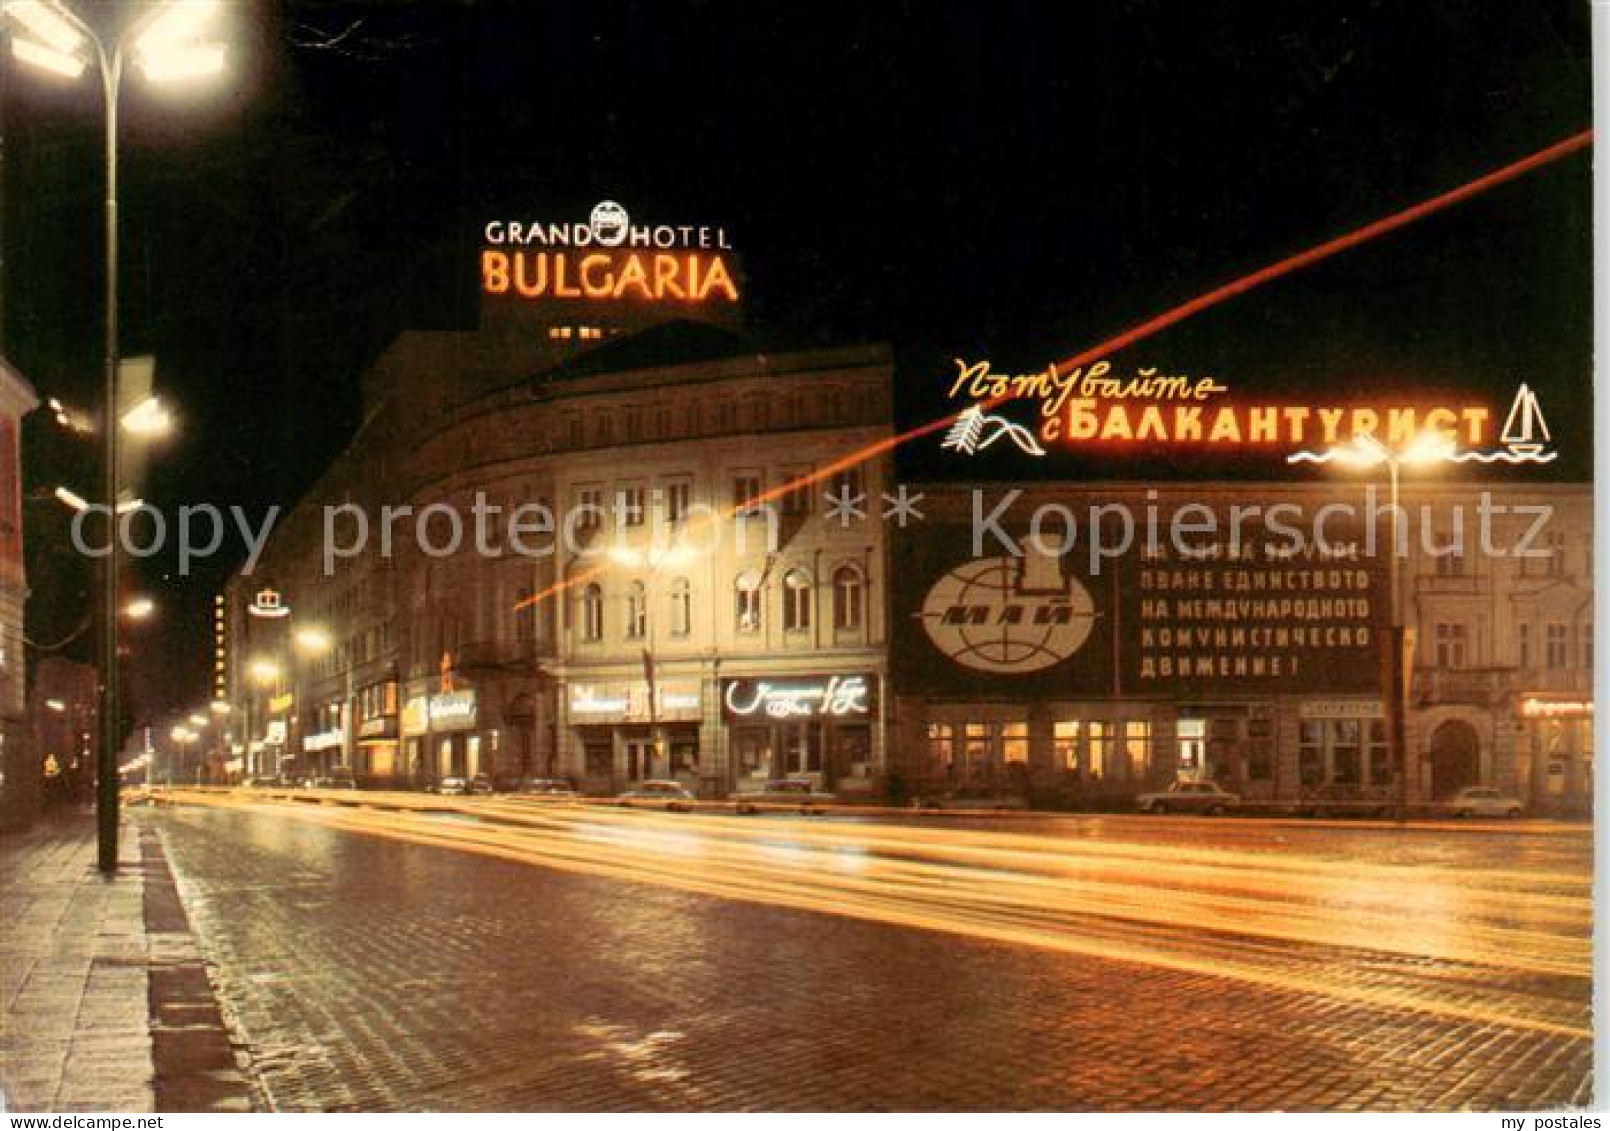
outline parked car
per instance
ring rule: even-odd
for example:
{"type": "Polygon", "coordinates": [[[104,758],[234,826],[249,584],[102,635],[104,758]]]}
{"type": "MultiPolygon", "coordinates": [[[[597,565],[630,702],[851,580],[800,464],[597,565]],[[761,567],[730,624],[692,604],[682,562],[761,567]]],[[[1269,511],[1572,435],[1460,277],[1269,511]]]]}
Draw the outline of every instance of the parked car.
{"type": "Polygon", "coordinates": [[[620,794],[617,799],[620,804],[630,807],[658,807],[674,812],[692,811],[696,798],[678,782],[671,780],[647,780],[620,794]]]}
{"type": "Polygon", "coordinates": [[[469,783],[467,779],[461,776],[448,776],[440,779],[436,782],[431,791],[444,796],[462,796],[469,794],[469,783]]]}
{"type": "Polygon", "coordinates": [[[1505,794],[1491,786],[1467,786],[1439,804],[1441,810],[1451,815],[1459,817],[1520,817],[1525,805],[1518,799],[1505,794]]]}
{"type": "Polygon", "coordinates": [[[494,784],[489,776],[482,774],[478,774],[469,780],[467,792],[470,794],[489,795],[495,792],[494,784]]]}
{"type": "Polygon", "coordinates": [[[823,806],[836,802],[836,794],[817,791],[809,780],[797,779],[777,779],[765,782],[759,789],[741,790],[730,795],[729,800],[735,803],[735,811],[740,814],[754,813],[765,807],[792,807],[804,812],[819,811],[823,806]]]}
{"type": "Polygon", "coordinates": [[[325,789],[356,790],[358,787],[350,769],[335,766],[325,775],[313,778],[310,784],[312,788],[325,789]]]}
{"type": "Polygon", "coordinates": [[[580,796],[567,780],[559,779],[537,778],[521,778],[513,785],[513,790],[520,793],[555,798],[572,798],[580,796]]]}
{"type": "Polygon", "coordinates": [[[1180,779],[1173,782],[1166,791],[1141,794],[1136,799],[1136,806],[1141,812],[1157,814],[1172,813],[1202,813],[1218,815],[1239,806],[1241,797],[1225,790],[1215,782],[1180,779]]]}

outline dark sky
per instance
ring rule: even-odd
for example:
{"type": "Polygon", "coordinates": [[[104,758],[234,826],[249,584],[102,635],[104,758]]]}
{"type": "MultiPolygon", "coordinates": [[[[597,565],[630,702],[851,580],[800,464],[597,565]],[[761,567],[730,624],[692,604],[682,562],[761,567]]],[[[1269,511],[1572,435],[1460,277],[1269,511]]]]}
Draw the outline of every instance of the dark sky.
{"type": "MultiPolygon", "coordinates": [[[[724,224],[744,255],[752,330],[777,345],[886,339],[897,346],[906,414],[919,416],[954,353],[1033,369],[1245,271],[1449,188],[1590,125],[1588,6],[1579,2],[1309,3],[778,4],[242,2],[226,6],[232,65],[226,81],[180,98],[129,79],[124,96],[124,353],[155,353],[159,384],[183,414],[183,432],[158,461],[145,496],[159,503],[289,504],[325,465],[356,423],[358,374],[401,328],[468,325],[474,316],[479,225],[492,216],[579,215],[604,196],[652,216],[724,224]]],[[[1526,378],[1554,404],[1587,401],[1590,363],[1590,156],[1582,153],[1478,200],[1220,308],[1133,351],[1133,360],[1211,372],[1239,386],[1295,396],[1349,382],[1500,390],[1526,378]]],[[[5,353],[48,395],[92,404],[98,379],[100,123],[94,89],[13,69],[1,90],[5,353]]],[[[145,564],[144,583],[164,602],[162,695],[178,703],[203,698],[209,597],[239,558],[227,557],[188,582],[171,576],[172,559],[145,564]]],[[[42,545],[35,547],[35,635],[57,635],[76,624],[86,576],[42,545]]],[[[30,486],[92,481],[91,451],[38,420],[30,438],[30,486]]],[[[1586,469],[1587,434],[1561,444],[1576,471],[1586,469]]],[[[30,503],[35,543],[61,535],[30,503]]],[[[93,9],[109,27],[131,10],[120,2],[93,9]]]]}

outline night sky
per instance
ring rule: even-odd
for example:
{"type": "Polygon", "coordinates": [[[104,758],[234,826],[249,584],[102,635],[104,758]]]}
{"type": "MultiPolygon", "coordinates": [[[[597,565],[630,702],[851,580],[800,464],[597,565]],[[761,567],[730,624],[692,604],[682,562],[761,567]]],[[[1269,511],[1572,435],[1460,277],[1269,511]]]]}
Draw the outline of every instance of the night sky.
{"type": "MultiPolygon", "coordinates": [[[[1232,277],[1483,174],[1590,125],[1588,5],[1579,2],[1166,4],[1156,0],[1079,4],[886,4],[316,3],[226,5],[232,64],[225,80],[182,96],[126,83],[123,171],[123,353],[155,353],[160,388],[182,413],[182,433],[155,462],[144,496],[169,510],[185,503],[290,504],[341,447],[358,418],[358,376],[400,329],[473,325],[480,226],[493,217],[583,218],[592,201],[613,197],[644,218],[725,225],[745,261],[750,331],[772,347],[877,340],[895,344],[906,416],[919,419],[956,355],[991,358],[1000,367],[1039,368],[1232,277]]],[[[1543,392],[1567,474],[1587,476],[1590,354],[1590,155],[1581,153],[1405,231],[1237,300],[1131,350],[1127,362],[1188,369],[1291,398],[1345,386],[1506,390],[1523,378],[1543,392]],[[1577,403],[1582,434],[1566,434],[1564,405],[1577,403]]],[[[0,88],[4,269],[0,348],[45,394],[88,405],[99,396],[100,120],[95,88],[12,68],[0,88]]],[[[139,567],[164,609],[134,685],[150,707],[205,698],[210,598],[239,556],[184,581],[160,558],[139,567]]],[[[53,504],[28,503],[34,639],[59,639],[81,620],[90,575],[58,550],[66,529],[53,504]]],[[[29,427],[27,489],[93,481],[93,449],[38,414],[29,427]]],[[[121,2],[93,10],[110,27],[131,10],[121,2]]]]}

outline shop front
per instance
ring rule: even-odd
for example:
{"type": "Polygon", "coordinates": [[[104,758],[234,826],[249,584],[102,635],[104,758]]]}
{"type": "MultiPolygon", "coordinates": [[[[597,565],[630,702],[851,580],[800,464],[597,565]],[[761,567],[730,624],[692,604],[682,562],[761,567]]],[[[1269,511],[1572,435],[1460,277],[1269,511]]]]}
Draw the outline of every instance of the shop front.
{"type": "Polygon", "coordinates": [[[1247,798],[1284,800],[1307,790],[1356,791],[1390,787],[1381,697],[1380,626],[1386,614],[1384,568],[1359,559],[1349,542],[1296,557],[1244,526],[1236,542],[1206,540],[1188,552],[1161,544],[1094,561],[1087,553],[1052,553],[1025,531],[1013,531],[1019,552],[969,557],[972,533],[940,522],[896,538],[893,573],[911,583],[895,593],[891,660],[902,784],[918,794],[1013,795],[1052,805],[1115,807],[1178,779],[1213,781],[1247,798]]]}
{"type": "Polygon", "coordinates": [[[1517,792],[1530,807],[1544,810],[1585,811],[1592,805],[1594,768],[1593,701],[1579,694],[1523,692],[1517,699],[1518,731],[1516,738],[1515,777],[1517,792]]]}
{"type": "Polygon", "coordinates": [[[721,681],[722,713],[737,788],[750,788],[773,778],[802,778],[828,789],[852,788],[863,782],[870,788],[875,768],[874,728],[878,718],[879,679],[873,672],[852,672],[731,678],[721,681]]]}
{"type": "Polygon", "coordinates": [[[406,776],[399,749],[398,687],[395,680],[387,680],[361,688],[355,699],[356,726],[353,753],[353,772],[362,785],[379,788],[399,784],[406,776]]]}
{"type": "Polygon", "coordinates": [[[569,726],[581,750],[581,786],[590,793],[613,793],[645,780],[676,780],[690,790],[698,790],[700,775],[700,729],[704,700],[697,681],[666,680],[657,684],[657,702],[651,710],[651,691],[647,681],[577,682],[569,684],[567,700],[569,726]]]}

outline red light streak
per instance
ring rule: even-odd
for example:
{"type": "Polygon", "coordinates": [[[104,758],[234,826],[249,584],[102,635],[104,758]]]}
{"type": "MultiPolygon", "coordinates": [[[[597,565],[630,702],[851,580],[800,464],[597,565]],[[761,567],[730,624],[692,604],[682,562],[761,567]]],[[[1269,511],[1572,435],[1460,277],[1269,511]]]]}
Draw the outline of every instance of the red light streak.
{"type": "MultiPolygon", "coordinates": [[[[1223,302],[1460,203],[1592,145],[1593,130],[1586,130],[1444,193],[1411,206],[1247,274],[1174,307],[1057,363],[1058,371],[1083,366],[1144,339],[1223,302]]],[[[730,519],[741,509],[759,505],[823,480],[909,442],[951,427],[963,409],[940,418],[879,440],[792,481],[775,487],[707,519],[730,519]]],[[[598,575],[606,568],[602,563],[555,584],[515,605],[516,609],[538,602],[598,575]]],[[[1008,394],[978,403],[986,410],[1012,399],[1008,394]]]]}

